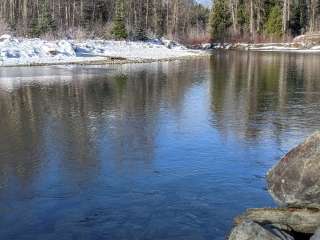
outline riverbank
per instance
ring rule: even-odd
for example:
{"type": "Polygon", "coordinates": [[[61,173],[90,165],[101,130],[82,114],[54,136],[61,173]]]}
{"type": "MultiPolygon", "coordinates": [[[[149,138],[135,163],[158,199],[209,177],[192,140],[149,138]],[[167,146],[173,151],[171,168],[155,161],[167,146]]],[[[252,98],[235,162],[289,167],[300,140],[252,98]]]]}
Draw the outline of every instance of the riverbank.
{"type": "Polygon", "coordinates": [[[235,44],[228,44],[222,47],[221,46],[217,46],[217,48],[222,48],[236,50],[255,51],[276,52],[292,52],[311,53],[320,53],[320,45],[312,45],[310,46],[302,44],[296,43],[267,43],[253,44],[241,43],[237,43],[235,44]]]}
{"type": "Polygon", "coordinates": [[[85,40],[81,41],[73,40],[65,40],[49,41],[41,39],[37,39],[15,38],[9,35],[4,35],[0,37],[0,66],[33,66],[50,65],[73,64],[110,64],[133,63],[140,63],[160,61],[166,61],[182,59],[207,55],[203,50],[192,50],[176,42],[164,39],[155,39],[143,42],[92,40],[85,40]]]}
{"type": "Polygon", "coordinates": [[[217,43],[206,43],[208,44],[203,44],[200,46],[193,46],[192,48],[196,49],[209,50],[231,50],[250,51],[273,52],[290,52],[311,53],[320,53],[320,44],[313,45],[309,45],[294,43],[261,43],[257,44],[251,43],[227,43],[223,44],[217,43]]]}
{"type": "Polygon", "coordinates": [[[313,33],[313,34],[300,35],[294,39],[290,42],[286,42],[264,43],[246,43],[242,42],[234,43],[223,43],[225,44],[217,43],[208,43],[195,46],[192,46],[192,48],[197,49],[207,49],[205,50],[213,49],[211,50],[218,49],[232,50],[253,51],[276,52],[289,52],[312,53],[320,53],[320,34],[313,33]]]}

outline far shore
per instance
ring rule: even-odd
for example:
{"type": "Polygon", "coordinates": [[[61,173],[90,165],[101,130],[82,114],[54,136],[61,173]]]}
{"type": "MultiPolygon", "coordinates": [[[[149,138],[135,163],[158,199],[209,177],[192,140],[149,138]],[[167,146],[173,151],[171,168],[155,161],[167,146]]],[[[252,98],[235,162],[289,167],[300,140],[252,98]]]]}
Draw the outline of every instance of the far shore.
{"type": "Polygon", "coordinates": [[[19,66],[37,66],[60,65],[92,65],[115,64],[138,63],[144,63],[166,61],[170,61],[211,55],[207,51],[191,49],[177,42],[163,38],[159,39],[151,39],[147,41],[116,41],[99,39],[77,40],[54,40],[50,41],[36,38],[32,39],[26,38],[16,38],[9,35],[2,35],[0,38],[0,66],[4,67],[19,66]]]}
{"type": "Polygon", "coordinates": [[[282,42],[260,43],[248,43],[244,42],[230,43],[214,43],[202,44],[200,48],[203,49],[220,49],[235,50],[252,51],[275,52],[287,52],[310,53],[320,53],[320,37],[317,35],[302,35],[297,37],[291,42],[282,42]]]}
{"type": "Polygon", "coordinates": [[[212,50],[222,49],[227,50],[273,52],[319,53],[320,53],[320,43],[304,41],[305,39],[298,38],[299,41],[294,41],[290,43],[261,43],[257,44],[245,43],[207,43],[189,46],[186,46],[175,41],[162,38],[160,39],[152,39],[145,41],[117,41],[97,39],[79,40],[54,40],[50,41],[42,39],[16,38],[9,35],[2,35],[0,38],[0,67],[27,66],[73,65],[97,65],[114,64],[145,63],[171,61],[212,55],[212,50]]]}

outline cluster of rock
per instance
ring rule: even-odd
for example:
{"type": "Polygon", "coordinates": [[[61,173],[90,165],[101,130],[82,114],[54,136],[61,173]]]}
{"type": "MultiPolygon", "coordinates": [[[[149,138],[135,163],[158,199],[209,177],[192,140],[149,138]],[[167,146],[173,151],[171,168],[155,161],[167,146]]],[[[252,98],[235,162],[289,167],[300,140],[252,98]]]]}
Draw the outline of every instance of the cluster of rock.
{"type": "Polygon", "coordinates": [[[302,46],[308,47],[319,46],[320,42],[320,32],[313,32],[308,34],[297,36],[293,41],[294,43],[304,45],[302,46]]]}
{"type": "Polygon", "coordinates": [[[267,175],[268,189],[271,195],[280,206],[280,208],[272,209],[251,209],[241,216],[238,217],[234,220],[236,225],[229,236],[229,240],[247,240],[251,239],[270,240],[290,240],[303,239],[320,240],[320,131],[310,137],[303,143],[293,149],[281,159],[279,163],[269,171],[267,175]]]}

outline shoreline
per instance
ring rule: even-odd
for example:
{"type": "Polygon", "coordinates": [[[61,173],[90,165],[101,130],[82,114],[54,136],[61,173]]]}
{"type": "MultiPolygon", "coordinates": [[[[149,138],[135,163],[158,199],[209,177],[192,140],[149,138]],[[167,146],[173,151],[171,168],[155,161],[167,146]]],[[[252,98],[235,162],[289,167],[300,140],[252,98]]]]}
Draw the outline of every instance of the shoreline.
{"type": "Polygon", "coordinates": [[[298,42],[293,42],[291,43],[261,43],[257,44],[253,43],[231,43],[219,44],[215,43],[208,45],[203,45],[202,48],[217,50],[221,49],[222,50],[231,50],[259,52],[277,52],[281,53],[281,52],[304,53],[320,53],[320,44],[309,44],[298,42]]]}
{"type": "Polygon", "coordinates": [[[0,64],[0,69],[4,67],[28,67],[51,66],[76,65],[114,65],[133,64],[146,63],[167,62],[200,58],[207,57],[211,56],[215,50],[235,51],[248,52],[281,53],[291,53],[314,54],[320,54],[320,45],[319,49],[287,48],[280,48],[276,47],[274,48],[269,46],[263,45],[263,47],[251,47],[255,45],[255,44],[250,45],[246,44],[237,44],[235,45],[231,44],[227,44],[222,47],[216,47],[204,49],[191,49],[185,50],[185,53],[190,53],[190,55],[172,57],[164,58],[151,58],[131,59],[120,57],[107,56],[85,57],[78,57],[56,61],[50,61],[23,63],[8,63],[0,64]]]}
{"type": "Polygon", "coordinates": [[[2,35],[0,38],[0,67],[29,66],[73,65],[114,64],[137,63],[142,63],[166,61],[170,61],[195,57],[201,56],[210,55],[207,51],[199,49],[197,50],[188,48],[185,46],[174,41],[165,39],[151,39],[147,41],[119,41],[98,39],[70,40],[48,40],[36,38],[16,38],[9,35],[2,35]]]}
{"type": "Polygon", "coordinates": [[[75,59],[69,61],[51,62],[37,62],[26,64],[7,64],[1,65],[0,63],[0,68],[27,67],[53,66],[73,65],[77,66],[77,65],[81,66],[100,65],[114,65],[135,64],[165,62],[169,62],[183,60],[187,60],[206,57],[209,57],[213,54],[203,51],[203,53],[198,53],[198,55],[194,55],[174,57],[167,58],[153,59],[127,59],[119,57],[120,58],[114,57],[101,57],[101,59],[96,58],[94,59],[79,59],[75,60],[75,59]]]}
{"type": "Polygon", "coordinates": [[[245,43],[207,43],[196,45],[186,46],[174,41],[162,38],[160,39],[151,39],[147,41],[120,41],[96,39],[74,40],[47,40],[35,38],[16,38],[9,35],[2,35],[0,38],[0,67],[20,67],[66,65],[103,65],[126,64],[148,63],[157,62],[164,62],[195,58],[214,55],[214,50],[229,50],[253,52],[278,52],[314,54],[320,53],[320,43],[313,42],[295,41],[291,43],[261,43],[257,44],[245,43]]]}

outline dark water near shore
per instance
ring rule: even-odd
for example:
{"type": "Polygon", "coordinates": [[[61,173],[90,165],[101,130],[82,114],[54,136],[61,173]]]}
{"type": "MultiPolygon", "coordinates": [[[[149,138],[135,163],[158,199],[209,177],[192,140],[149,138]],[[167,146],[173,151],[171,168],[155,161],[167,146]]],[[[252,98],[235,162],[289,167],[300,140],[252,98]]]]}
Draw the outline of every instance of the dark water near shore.
{"type": "Polygon", "coordinates": [[[265,189],[265,173],[285,152],[320,127],[320,55],[263,53],[217,52],[210,58],[164,63],[143,64],[106,67],[66,67],[0,68],[0,239],[29,240],[42,239],[105,239],[109,240],[131,239],[184,239],[224,239],[232,224],[232,219],[247,208],[275,206],[265,189]]]}

